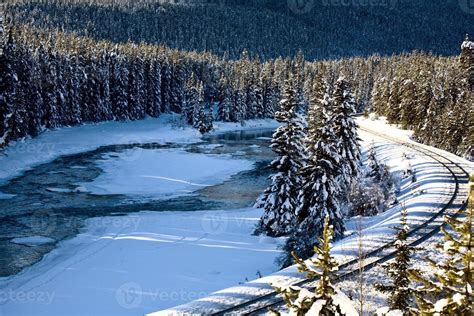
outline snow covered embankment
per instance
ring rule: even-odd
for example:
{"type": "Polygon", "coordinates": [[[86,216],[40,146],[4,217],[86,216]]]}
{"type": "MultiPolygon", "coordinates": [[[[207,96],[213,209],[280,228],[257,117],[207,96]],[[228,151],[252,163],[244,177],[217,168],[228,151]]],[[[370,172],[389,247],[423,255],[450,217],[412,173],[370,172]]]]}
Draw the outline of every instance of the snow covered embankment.
{"type": "MultiPolygon", "coordinates": [[[[218,289],[256,277],[257,273],[268,274],[275,271],[274,258],[280,254],[275,240],[250,235],[261,214],[255,208],[223,211],[179,212],[142,212],[127,216],[94,218],[87,221],[87,225],[79,236],[63,242],[37,264],[12,277],[0,279],[0,315],[29,315],[33,310],[35,315],[140,315],[161,308],[165,308],[193,300],[218,289]]],[[[106,172],[89,185],[103,193],[124,193],[132,195],[180,194],[223,181],[231,175],[249,168],[253,163],[244,159],[234,159],[228,156],[186,153],[179,149],[151,150],[132,149],[121,154],[109,156],[100,163],[106,172]],[[134,181],[144,176],[151,176],[149,181],[134,181]],[[140,183],[140,187],[133,187],[134,183],[140,183]]],[[[18,172],[66,153],[93,149],[104,144],[122,143],[128,139],[130,143],[179,141],[188,143],[198,141],[200,136],[191,129],[175,129],[170,124],[161,126],[159,120],[146,120],[141,122],[113,123],[107,123],[47,132],[38,139],[28,140],[24,143],[37,142],[65,148],[57,153],[41,153],[36,157],[32,154],[19,155],[18,151],[10,151],[10,157],[2,157],[7,164],[15,165],[15,161],[9,161],[17,154],[24,159],[16,164],[18,172]],[[102,137],[89,138],[103,128],[102,137]],[[61,143],[56,139],[61,134],[61,143]]],[[[247,129],[272,128],[277,124],[273,121],[253,121],[244,126],[226,123],[217,125],[217,132],[247,129]]],[[[43,242],[38,239],[24,238],[13,241],[24,244],[43,242]]]]}
{"type": "MultiPolygon", "coordinates": [[[[398,199],[408,211],[408,220],[411,226],[419,225],[431,217],[440,208],[448,202],[454,191],[455,184],[452,180],[452,175],[448,170],[432,158],[395,143],[389,141],[372,133],[360,131],[360,135],[363,140],[365,150],[372,144],[376,147],[378,158],[390,166],[393,174],[399,175],[408,164],[416,171],[417,181],[413,184],[409,178],[402,181],[398,199]]],[[[150,314],[155,315],[207,314],[220,311],[256,298],[272,291],[270,284],[293,284],[303,279],[302,275],[292,266],[269,276],[238,286],[216,292],[209,296],[190,303],[167,310],[150,314]]],[[[400,204],[377,216],[347,220],[348,233],[355,232],[361,229],[361,236],[364,249],[364,253],[377,248],[393,239],[394,235],[393,227],[399,224],[400,218],[400,204]]],[[[339,262],[345,262],[358,256],[359,239],[358,234],[354,234],[334,244],[333,252],[339,262]]],[[[373,121],[360,118],[359,123],[363,128],[377,133],[381,132],[399,139],[404,142],[411,142],[409,138],[411,133],[407,131],[402,131],[387,125],[382,121],[373,121]]],[[[472,164],[463,159],[440,150],[435,150],[461,164],[469,170],[473,171],[472,164]]],[[[346,288],[342,287],[341,290],[350,292],[355,289],[351,287],[346,288]]]]}
{"type": "MultiPolygon", "coordinates": [[[[182,144],[198,142],[201,135],[198,131],[190,127],[182,127],[178,115],[174,114],[168,114],[155,118],[149,118],[137,121],[118,122],[114,121],[94,124],[87,124],[80,126],[59,128],[55,130],[49,130],[43,133],[36,138],[13,142],[4,150],[0,156],[0,184],[19,175],[37,165],[49,162],[61,156],[74,154],[93,150],[102,146],[115,145],[156,143],[160,144],[173,143],[178,143],[182,144]]],[[[263,128],[277,128],[277,123],[273,120],[250,120],[243,126],[239,123],[230,123],[218,122],[214,124],[215,132],[221,132],[263,128]]],[[[0,194],[0,198],[8,198],[0,194]]]]}

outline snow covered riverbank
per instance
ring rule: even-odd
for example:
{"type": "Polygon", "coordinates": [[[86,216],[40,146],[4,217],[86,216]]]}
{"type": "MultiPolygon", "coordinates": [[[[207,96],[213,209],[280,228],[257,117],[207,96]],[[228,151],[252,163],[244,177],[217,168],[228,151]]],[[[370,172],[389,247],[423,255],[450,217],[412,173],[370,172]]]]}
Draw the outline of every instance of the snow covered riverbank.
{"type": "MultiPolygon", "coordinates": [[[[33,310],[36,315],[92,314],[111,315],[139,315],[155,310],[157,306],[164,308],[187,302],[224,287],[275,272],[274,258],[279,255],[276,240],[251,235],[261,211],[251,209],[193,212],[166,212],[165,208],[162,212],[140,212],[129,216],[92,218],[86,221],[86,226],[77,237],[62,242],[39,263],[14,276],[0,279],[0,315],[29,315],[33,310]],[[138,302],[133,300],[134,294],[129,291],[141,288],[138,302]]],[[[81,184],[81,193],[114,194],[167,198],[188,193],[223,182],[234,174],[253,168],[254,162],[241,157],[233,158],[228,154],[207,154],[188,152],[178,148],[161,148],[152,149],[133,148],[118,153],[106,154],[97,162],[104,173],[92,182],[81,184]]],[[[2,157],[4,164],[14,169],[0,171],[5,180],[39,164],[49,161],[65,154],[90,150],[109,144],[166,143],[171,142],[187,144],[201,141],[200,134],[189,128],[177,128],[172,125],[172,117],[117,124],[113,122],[47,132],[38,138],[15,144],[6,150],[10,155],[2,157]],[[44,148],[58,148],[58,151],[22,152],[21,146],[38,148],[39,144],[44,148]],[[91,137],[98,132],[102,137],[91,137]]],[[[269,120],[250,121],[245,125],[226,123],[217,124],[214,134],[222,132],[274,128],[277,122],[269,120]]],[[[27,245],[44,241],[41,235],[15,239],[11,242],[27,245]]],[[[209,150],[223,145],[208,145],[209,150]]],[[[46,188],[55,192],[58,188],[46,188]]]]}
{"type": "Polygon", "coordinates": [[[82,234],[63,243],[60,247],[49,254],[39,263],[14,277],[0,282],[0,315],[60,315],[138,315],[174,306],[205,296],[218,289],[257,278],[258,274],[267,275],[275,271],[274,259],[279,255],[276,240],[251,235],[261,211],[253,209],[199,212],[143,212],[128,216],[95,218],[88,221],[87,227],[82,234]],[[38,300],[39,295],[50,297],[50,301],[38,300]],[[35,299],[22,298],[26,293],[35,299]]]}
{"type": "MultiPolygon", "coordinates": [[[[86,315],[141,315],[168,308],[204,297],[199,301],[166,311],[165,315],[181,311],[209,312],[264,293],[270,289],[269,282],[281,281],[291,283],[302,278],[293,266],[269,277],[277,268],[273,260],[279,255],[278,240],[251,235],[262,210],[247,208],[234,210],[187,212],[143,212],[117,217],[110,216],[90,219],[80,235],[64,242],[41,261],[18,275],[0,280],[0,315],[86,315]],[[215,291],[229,286],[235,287],[210,294],[215,291]],[[245,283],[262,275],[266,278],[245,283]]],[[[411,222],[421,221],[448,196],[451,188],[447,183],[448,172],[427,158],[416,154],[409,154],[409,160],[418,173],[418,184],[404,182],[400,196],[407,206],[411,222]]],[[[365,229],[363,234],[370,248],[390,238],[399,219],[398,208],[396,207],[378,216],[349,222],[349,229],[355,230],[359,224],[365,229]]],[[[192,142],[200,138],[193,130],[183,129],[166,139],[166,131],[172,131],[171,127],[160,127],[145,119],[141,128],[137,121],[123,124],[137,124],[136,129],[144,132],[138,142],[134,129],[129,139],[131,143],[169,141],[192,142]],[[163,128],[164,135],[154,133],[163,128]],[[187,132],[190,138],[183,137],[187,132]]],[[[365,148],[374,143],[379,157],[392,167],[392,171],[399,172],[403,169],[407,149],[370,134],[361,132],[365,148]]],[[[351,236],[335,244],[334,253],[342,260],[354,256],[357,237],[351,236]]],[[[188,179],[179,179],[183,185],[202,184],[211,179],[222,181],[213,170],[203,170],[199,177],[188,179]]],[[[100,145],[88,144],[88,132],[82,137],[71,129],[68,144],[70,152],[74,150],[74,141],[88,150],[100,145]]],[[[148,192],[150,186],[168,191],[168,180],[159,184],[149,182],[138,191],[131,192],[125,180],[118,188],[123,193],[134,194],[148,192]]],[[[110,166],[110,175],[114,169],[122,168],[129,163],[119,155],[103,161],[105,170],[110,166]]],[[[248,124],[246,128],[260,128],[275,126],[273,120],[248,124]]],[[[33,160],[31,156],[18,166],[17,172],[33,166],[33,160]]],[[[224,123],[217,131],[224,131],[242,127],[224,123]]],[[[118,143],[107,127],[104,134],[110,137],[108,141],[118,143]]],[[[237,165],[228,174],[246,169],[246,165],[237,165]]],[[[178,170],[165,170],[172,173],[167,178],[176,180],[178,170]]],[[[125,136],[127,127],[116,127],[125,136]]],[[[189,165],[196,159],[188,153],[189,165]]],[[[56,156],[43,155],[43,161],[56,156]]],[[[99,180],[103,184],[117,179],[99,180]]],[[[187,186],[177,190],[189,190],[187,186]]],[[[87,127],[93,129],[100,125],[87,127]]]]}
{"type": "MultiPolygon", "coordinates": [[[[86,124],[78,127],[62,128],[47,131],[35,138],[14,142],[7,147],[0,156],[0,184],[37,165],[51,161],[58,157],[93,150],[101,146],[112,145],[155,143],[163,144],[172,142],[184,144],[200,141],[201,134],[196,130],[190,127],[183,127],[179,120],[179,115],[173,114],[171,115],[163,115],[158,118],[149,118],[138,121],[117,122],[113,121],[94,124],[86,124]]],[[[230,123],[216,122],[214,133],[265,128],[276,128],[278,125],[276,121],[267,119],[268,120],[248,120],[243,127],[240,123],[230,123]]]]}

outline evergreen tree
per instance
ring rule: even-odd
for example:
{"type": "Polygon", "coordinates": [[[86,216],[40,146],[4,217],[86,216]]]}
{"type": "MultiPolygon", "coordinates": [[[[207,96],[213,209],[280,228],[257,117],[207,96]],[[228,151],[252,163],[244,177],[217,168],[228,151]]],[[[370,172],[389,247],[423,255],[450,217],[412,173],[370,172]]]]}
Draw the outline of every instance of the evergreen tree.
{"type": "Polygon", "coordinates": [[[79,90],[80,86],[80,72],[78,63],[77,59],[74,55],[70,60],[70,64],[66,71],[66,75],[65,81],[66,89],[68,92],[67,96],[68,112],[69,114],[67,120],[71,125],[75,125],[81,123],[81,106],[79,102],[80,98],[80,94],[79,90]]]}
{"type": "Polygon", "coordinates": [[[145,117],[146,106],[145,103],[145,87],[143,65],[143,60],[139,57],[134,56],[131,65],[129,73],[129,94],[128,98],[129,114],[131,119],[141,119],[145,117]]]}
{"type": "Polygon", "coordinates": [[[232,107],[233,107],[231,98],[232,96],[230,84],[229,79],[224,75],[220,78],[219,84],[218,107],[218,116],[219,120],[226,122],[232,122],[235,118],[232,114],[233,110],[232,107]]]}
{"type": "Polygon", "coordinates": [[[199,120],[200,98],[196,79],[193,74],[188,81],[186,87],[185,95],[184,100],[184,107],[183,114],[187,123],[195,127],[194,120],[199,120]]]}
{"type": "Polygon", "coordinates": [[[192,123],[195,128],[199,130],[200,133],[204,134],[210,132],[213,128],[213,122],[212,111],[208,105],[204,101],[204,97],[203,84],[199,80],[197,88],[193,86],[189,89],[188,96],[189,100],[187,106],[190,111],[192,105],[192,123]]]}
{"type": "Polygon", "coordinates": [[[357,129],[359,127],[352,116],[355,112],[355,103],[353,95],[350,88],[350,84],[342,77],[336,82],[333,94],[334,112],[334,129],[335,135],[338,140],[338,144],[337,145],[339,154],[342,160],[340,164],[344,170],[344,182],[348,185],[358,176],[360,169],[360,156],[361,158],[359,139],[357,129]]]}
{"type": "Polygon", "coordinates": [[[473,176],[471,176],[469,204],[467,208],[461,211],[463,219],[458,219],[446,216],[446,221],[451,231],[449,231],[442,225],[441,230],[444,235],[444,242],[437,245],[440,250],[444,252],[446,259],[443,263],[428,259],[434,271],[432,277],[425,277],[418,271],[410,271],[410,276],[413,281],[423,284],[416,289],[417,306],[416,313],[423,315],[472,315],[474,312],[474,297],[473,293],[474,277],[474,232],[473,228],[474,214],[474,195],[473,176]]]}
{"type": "Polygon", "coordinates": [[[155,59],[148,62],[148,70],[146,79],[147,87],[147,109],[146,111],[149,116],[154,117],[158,117],[161,112],[161,102],[162,104],[161,95],[161,65],[159,61],[155,59]]]}
{"type": "Polygon", "coordinates": [[[409,230],[407,222],[407,212],[405,208],[402,208],[401,213],[401,223],[400,227],[396,227],[397,233],[395,244],[396,255],[394,260],[384,266],[387,275],[391,280],[391,284],[376,284],[375,288],[381,292],[389,295],[388,302],[389,309],[393,311],[397,310],[403,312],[404,315],[409,315],[410,307],[413,300],[413,290],[410,286],[409,271],[411,263],[411,257],[415,249],[409,245],[407,241],[409,230]]]}
{"type": "MultiPolygon", "coordinates": [[[[184,95],[186,78],[185,70],[183,69],[184,65],[182,65],[183,61],[177,61],[172,64],[172,71],[169,95],[170,99],[170,111],[177,113],[182,113],[184,95]]],[[[205,92],[203,87],[203,93],[205,92]]],[[[204,94],[203,94],[203,98],[204,98],[204,94]]]]}
{"type": "Polygon", "coordinates": [[[389,171],[386,165],[380,163],[376,155],[376,151],[374,145],[371,145],[368,152],[367,163],[367,170],[366,172],[367,176],[374,180],[376,182],[380,182],[385,179],[389,179],[390,175],[389,171]]]}
{"type": "Polygon", "coordinates": [[[457,152],[458,154],[463,156],[472,161],[474,161],[474,107],[472,106],[474,103],[474,91],[468,93],[463,100],[464,109],[460,114],[460,123],[464,128],[464,133],[463,138],[457,152]]]}
{"type": "Polygon", "coordinates": [[[264,67],[261,78],[261,84],[263,91],[262,100],[264,112],[264,118],[273,118],[274,113],[277,106],[278,101],[279,97],[278,91],[280,90],[275,85],[273,78],[273,70],[270,63],[267,63],[264,67]]]}
{"type": "MultiPolygon", "coordinates": [[[[306,274],[306,279],[313,281],[318,281],[314,293],[308,290],[297,286],[273,286],[281,294],[292,314],[297,315],[322,315],[326,316],[339,315],[358,315],[350,299],[348,298],[333,285],[335,275],[338,265],[336,261],[331,255],[331,244],[334,232],[328,216],[324,220],[322,234],[318,241],[319,246],[314,246],[315,256],[311,258],[309,264],[295,254],[297,253],[292,253],[299,271],[306,274]]],[[[281,315],[278,311],[273,311],[278,315],[281,315]]]]}
{"type": "Polygon", "coordinates": [[[385,114],[389,123],[394,124],[398,123],[400,112],[400,94],[401,80],[399,76],[396,76],[392,81],[390,85],[390,92],[389,101],[386,110],[385,114]]]}
{"type": "Polygon", "coordinates": [[[417,102],[418,101],[415,96],[415,85],[409,78],[402,83],[399,94],[400,92],[401,101],[399,105],[399,116],[398,121],[402,129],[406,129],[413,128],[415,125],[416,127],[415,118],[417,102]]]}
{"type": "Polygon", "coordinates": [[[474,42],[470,40],[467,33],[464,41],[461,46],[461,54],[460,59],[461,67],[463,71],[463,76],[467,83],[470,90],[474,92],[474,42]]]}
{"type": "Polygon", "coordinates": [[[171,98],[172,100],[171,91],[171,87],[172,75],[169,62],[165,60],[162,66],[161,71],[161,90],[162,102],[161,106],[162,106],[161,112],[164,113],[170,113],[171,111],[171,98]]]}
{"type": "Polygon", "coordinates": [[[128,61],[126,57],[120,54],[121,55],[115,55],[115,62],[113,66],[112,72],[111,85],[111,93],[112,111],[114,116],[116,120],[126,120],[129,116],[129,109],[128,90],[129,82],[128,80],[129,76],[129,72],[127,67],[128,61]]]}
{"type": "MultiPolygon", "coordinates": [[[[323,227],[324,218],[328,217],[335,231],[335,238],[339,239],[343,236],[344,230],[343,217],[340,211],[339,196],[341,188],[337,180],[339,173],[340,156],[337,147],[337,140],[333,128],[333,122],[328,116],[326,112],[331,100],[324,84],[318,83],[319,87],[314,88],[315,94],[311,99],[308,117],[308,134],[306,140],[306,164],[301,170],[302,184],[299,192],[296,212],[299,223],[285,245],[286,252],[294,252],[300,257],[305,259],[311,256],[313,247],[317,242],[316,236],[321,235],[323,227]]],[[[289,262],[284,258],[283,263],[289,262]]]]}
{"type": "Polygon", "coordinates": [[[0,59],[2,67],[2,71],[0,73],[1,82],[0,105],[0,148],[6,146],[11,138],[10,131],[9,121],[12,115],[13,109],[13,105],[16,101],[18,86],[18,77],[15,71],[14,59],[12,58],[15,53],[15,44],[10,33],[2,46],[2,52],[0,55],[0,59]]]}
{"type": "Polygon", "coordinates": [[[304,138],[304,126],[300,116],[296,111],[298,106],[296,92],[294,88],[293,83],[290,78],[285,84],[285,88],[282,100],[280,104],[281,110],[275,113],[275,119],[282,125],[274,132],[271,147],[278,157],[271,163],[271,167],[277,172],[271,178],[271,184],[265,191],[259,199],[256,205],[264,208],[265,212],[260,221],[256,230],[257,234],[264,232],[271,236],[281,236],[289,233],[296,220],[295,215],[295,210],[297,203],[297,198],[300,181],[298,173],[302,165],[302,154],[304,150],[302,142],[304,138]]]}
{"type": "Polygon", "coordinates": [[[384,115],[387,107],[389,103],[389,86],[387,78],[383,77],[375,82],[372,94],[372,110],[376,113],[380,115],[384,115]]]}
{"type": "Polygon", "coordinates": [[[191,106],[192,104],[192,121],[191,119],[192,124],[196,129],[200,129],[200,128],[204,123],[205,118],[204,105],[203,83],[200,81],[194,84],[198,85],[190,88],[190,94],[188,95],[190,104],[188,105],[191,106]]]}
{"type": "MultiPolygon", "coordinates": [[[[60,119],[56,93],[57,89],[56,88],[56,56],[51,52],[40,51],[40,63],[42,71],[41,75],[43,79],[42,83],[43,87],[42,91],[43,93],[42,97],[44,101],[45,109],[45,114],[43,117],[43,125],[48,128],[54,128],[60,126],[60,119]]],[[[84,103],[84,107],[88,107],[88,103],[84,103]]]]}

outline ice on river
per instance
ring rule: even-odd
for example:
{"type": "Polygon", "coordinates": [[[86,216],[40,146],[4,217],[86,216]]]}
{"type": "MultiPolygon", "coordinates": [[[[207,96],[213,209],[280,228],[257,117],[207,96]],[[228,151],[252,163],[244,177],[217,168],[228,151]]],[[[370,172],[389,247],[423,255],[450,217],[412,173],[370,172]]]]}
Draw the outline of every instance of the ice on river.
{"type": "Polygon", "coordinates": [[[89,193],[102,195],[113,194],[137,195],[155,198],[175,196],[195,191],[205,187],[223,182],[231,176],[239,172],[252,169],[253,162],[242,159],[236,159],[226,155],[212,155],[189,153],[182,149],[156,149],[152,150],[139,148],[135,148],[111,155],[105,154],[103,159],[98,161],[98,165],[104,172],[92,182],[81,184],[89,193]]]}
{"type": "Polygon", "coordinates": [[[13,243],[25,245],[40,245],[44,244],[53,243],[55,242],[55,240],[51,238],[42,236],[31,236],[27,237],[15,238],[10,241],[13,243]]]}

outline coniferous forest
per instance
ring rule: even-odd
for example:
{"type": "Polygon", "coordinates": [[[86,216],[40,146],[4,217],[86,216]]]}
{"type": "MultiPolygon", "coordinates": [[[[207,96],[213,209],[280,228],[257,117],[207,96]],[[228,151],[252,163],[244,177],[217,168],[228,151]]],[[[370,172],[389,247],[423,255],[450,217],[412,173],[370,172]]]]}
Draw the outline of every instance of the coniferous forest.
{"type": "MultiPolygon", "coordinates": [[[[468,33],[474,33],[474,15],[454,0],[444,1],[400,0],[380,1],[372,5],[334,5],[327,1],[282,1],[260,0],[173,1],[159,0],[64,0],[24,1],[6,0],[2,8],[0,67],[0,154],[8,158],[8,148],[61,128],[111,121],[130,122],[163,116],[178,117],[185,127],[172,133],[197,133],[203,142],[209,141],[206,154],[225,145],[212,143],[206,138],[221,123],[243,128],[254,120],[278,124],[271,137],[257,137],[258,141],[268,140],[273,161],[259,172],[272,172],[253,209],[261,211],[250,234],[280,241],[281,256],[277,258],[278,268],[284,268],[294,264],[316,288],[310,294],[305,287],[272,285],[292,313],[299,315],[351,315],[364,314],[362,290],[358,309],[336,286],[338,263],[331,253],[331,243],[363,233],[353,227],[369,218],[397,208],[398,225],[393,227],[395,240],[385,245],[394,252],[393,260],[382,266],[389,278],[373,285],[386,298],[386,311],[377,315],[470,315],[472,311],[472,204],[466,208],[468,193],[458,188],[465,183],[457,173],[453,201],[463,199],[460,213],[446,218],[439,228],[447,241],[439,246],[447,261],[429,260],[435,271],[431,277],[411,266],[417,249],[409,241],[413,234],[405,201],[427,193],[416,177],[427,176],[410,165],[419,158],[404,152],[399,161],[406,163],[403,175],[392,171],[380,154],[382,146],[373,144],[362,149],[358,120],[361,116],[409,134],[413,141],[447,151],[474,162],[474,42],[468,33]]],[[[139,177],[183,183],[205,189],[213,185],[148,173],[139,177]]],[[[44,188],[48,193],[87,194],[86,179],[73,189],[44,188]]],[[[121,151],[107,156],[101,146],[98,150],[102,160],[120,157],[121,151]]],[[[207,200],[199,196],[197,211],[206,210],[207,200]]],[[[124,198],[113,207],[133,207],[131,201],[124,198]]],[[[171,141],[159,146],[158,151],[176,149],[171,141]]],[[[142,211],[157,201],[136,202],[142,211]]],[[[17,221],[9,214],[0,228],[17,221]]],[[[201,238],[212,244],[212,229],[201,238]]],[[[432,220],[449,214],[445,206],[432,220]]],[[[197,145],[185,153],[200,153],[197,145]]],[[[109,193],[118,199],[128,195],[109,193]]]]}
{"type": "Polygon", "coordinates": [[[351,84],[357,112],[370,111],[386,116],[390,122],[415,131],[415,138],[421,141],[472,159],[472,128],[473,124],[472,95],[474,60],[471,41],[465,41],[459,56],[445,57],[417,52],[386,57],[378,55],[342,59],[308,62],[301,50],[294,58],[281,58],[266,60],[254,59],[244,50],[240,59],[232,60],[209,53],[185,52],[158,45],[126,43],[120,44],[60,31],[47,31],[28,25],[5,24],[2,82],[4,94],[0,115],[1,120],[2,146],[15,139],[39,134],[43,129],[109,120],[134,120],[170,112],[183,113],[193,125],[206,123],[193,122],[216,120],[242,122],[247,119],[273,117],[286,79],[291,76],[296,78],[297,92],[304,102],[308,102],[317,79],[333,83],[339,74],[343,74],[351,84]],[[192,115],[191,107],[202,107],[202,113],[210,112],[213,103],[218,103],[218,115],[192,115]],[[188,90],[198,89],[197,95],[188,90]]]}

